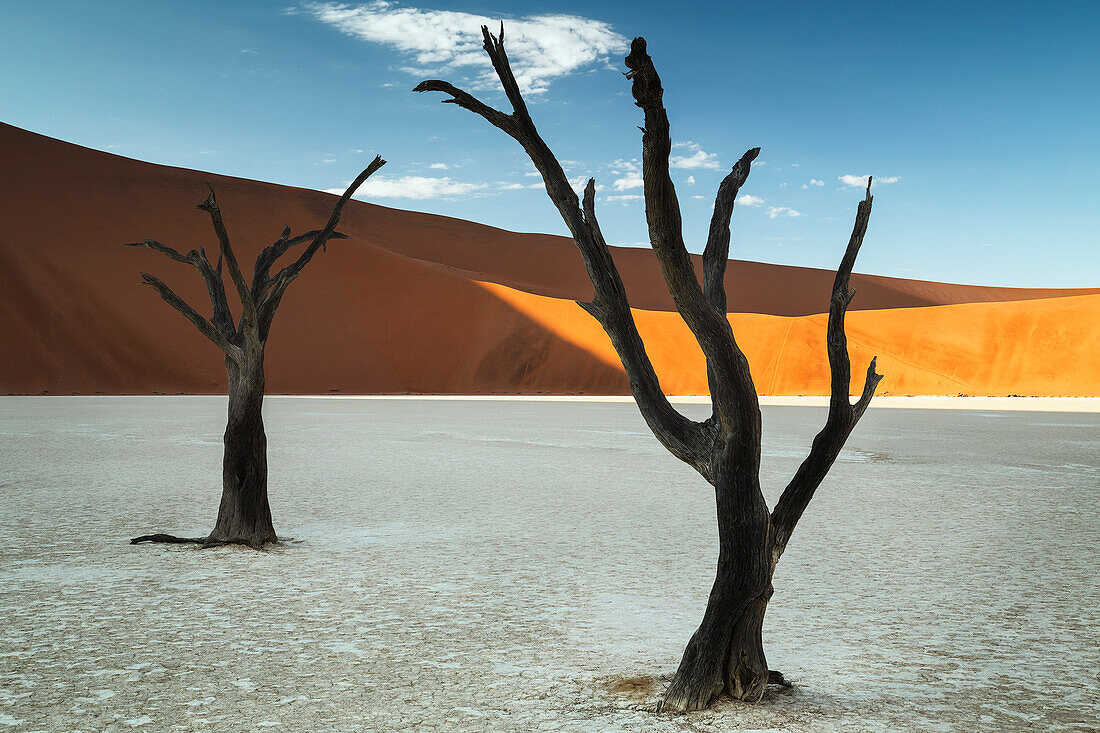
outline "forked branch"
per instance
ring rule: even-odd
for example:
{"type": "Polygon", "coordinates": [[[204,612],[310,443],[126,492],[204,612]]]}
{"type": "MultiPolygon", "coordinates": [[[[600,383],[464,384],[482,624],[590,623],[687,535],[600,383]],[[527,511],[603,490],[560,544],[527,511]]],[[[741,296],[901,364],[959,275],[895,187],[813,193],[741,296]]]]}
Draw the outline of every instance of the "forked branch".
{"type": "MultiPolygon", "coordinates": [[[[263,300],[269,287],[273,281],[269,274],[274,263],[293,247],[312,241],[320,234],[322,230],[314,230],[292,237],[290,227],[286,226],[278,240],[262,250],[256,261],[254,269],[251,290],[254,300],[258,303],[263,300]]],[[[328,239],[346,239],[347,235],[335,231],[328,239]]]]}
{"type": "Polygon", "coordinates": [[[632,82],[632,93],[645,118],[642,141],[642,163],[646,214],[651,244],[661,267],[677,310],[697,340],[706,358],[712,382],[712,403],[722,431],[728,435],[736,434],[746,451],[759,437],[759,412],[757,396],[747,360],[737,344],[724,311],[720,312],[708,301],[697,279],[691,258],[684,244],[680,208],[669,170],[671,143],[669,122],[663,103],[663,90],[660,78],[647,51],[645,39],[634,38],[625,63],[630,70],[626,75],[632,82]]]}
{"type": "Polygon", "coordinates": [[[149,273],[141,272],[144,283],[154,288],[163,300],[195,325],[200,332],[218,346],[222,351],[239,365],[243,364],[244,356],[241,349],[235,345],[208,320],[200,314],[162,281],[149,273]]]}
{"type": "Polygon", "coordinates": [[[196,207],[209,213],[220,247],[220,259],[224,259],[232,281],[235,287],[242,307],[240,335],[248,346],[250,351],[258,351],[260,347],[258,331],[257,309],[235,255],[217,202],[213,186],[207,182],[209,193],[207,199],[196,207]]]}
{"type": "Polygon", "coordinates": [[[151,239],[146,239],[141,242],[123,244],[129,247],[144,247],[161,253],[176,261],[192,265],[201,275],[207,288],[213,311],[211,322],[226,339],[234,338],[235,333],[221,275],[221,267],[222,259],[219,255],[217,267],[211,266],[202,247],[197,251],[193,249],[185,255],[173,248],[151,239]]]}
{"type": "Polygon", "coordinates": [[[871,359],[861,395],[854,406],[849,399],[851,369],[844,323],[846,311],[855,293],[849,286],[852,269],[866,233],[873,199],[870,193],[871,181],[869,177],[865,199],[859,203],[852,234],[834,281],[827,330],[827,346],[831,376],[831,392],[829,412],[825,427],[815,436],[810,452],[782,494],[772,514],[773,539],[772,562],[778,561],[798,521],[869,403],[882,376],[876,372],[876,358],[871,359]]]}
{"type": "MultiPolygon", "coordinates": [[[[324,248],[329,240],[346,238],[335,231],[345,206],[365,180],[387,163],[380,156],[376,156],[372,161],[348,186],[335,205],[324,228],[301,236],[306,237],[312,236],[310,243],[294,262],[281,269],[274,277],[265,280],[266,284],[260,291],[270,288],[259,305],[259,338],[262,343],[266,342],[275,313],[288,286],[295,280],[319,249],[324,248]]],[[[275,260],[292,245],[293,239],[287,239],[288,230],[284,228],[284,236],[271,247],[277,252],[266,265],[267,270],[275,260]]],[[[257,272],[260,268],[260,258],[265,258],[266,249],[257,259],[257,272]]]]}
{"type": "Polygon", "coordinates": [[[658,440],[672,452],[711,480],[709,446],[713,437],[709,426],[689,420],[675,410],[665,397],[636,327],[623,284],[595,216],[595,181],[589,181],[582,206],[559,162],[539,134],[530,116],[504,49],[503,30],[499,36],[491,35],[487,26],[482,28],[485,49],[513,109],[511,114],[501,112],[444,80],[423,81],[414,88],[415,92],[438,91],[450,96],[444,103],[452,103],[475,113],[520,143],[543,178],[548,194],[558,210],[580,252],[594,290],[593,300],[579,304],[600,322],[620,357],[642,415],[658,440]]]}

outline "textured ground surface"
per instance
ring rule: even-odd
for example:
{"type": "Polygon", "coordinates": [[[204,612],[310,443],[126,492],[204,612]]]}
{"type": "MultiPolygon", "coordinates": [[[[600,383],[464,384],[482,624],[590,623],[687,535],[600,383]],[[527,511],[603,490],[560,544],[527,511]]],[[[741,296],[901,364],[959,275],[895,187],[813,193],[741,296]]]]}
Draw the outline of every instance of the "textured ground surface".
{"type": "MultiPolygon", "coordinates": [[[[668,719],[649,713],[702,611],[714,560],[713,500],[702,481],[656,445],[631,404],[273,399],[267,404],[275,526],[289,540],[270,551],[127,545],[126,538],[149,530],[201,535],[212,525],[218,497],[222,399],[188,398],[0,398],[0,731],[273,730],[1093,730],[1098,720],[1100,512],[1100,415],[871,410],[801,524],[779,569],[765,632],[769,661],[797,684],[754,708],[728,702],[704,713],[668,719]]],[[[765,407],[764,475],[770,500],[796,466],[825,413],[821,408],[765,407]]]]}

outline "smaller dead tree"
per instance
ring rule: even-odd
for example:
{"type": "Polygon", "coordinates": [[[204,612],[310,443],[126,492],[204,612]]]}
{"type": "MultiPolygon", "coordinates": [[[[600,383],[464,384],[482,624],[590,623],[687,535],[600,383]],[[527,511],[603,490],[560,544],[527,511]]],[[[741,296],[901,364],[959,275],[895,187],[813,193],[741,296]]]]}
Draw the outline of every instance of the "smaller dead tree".
{"type": "Polygon", "coordinates": [[[197,207],[209,214],[220,247],[216,264],[212,265],[203,247],[184,253],[150,238],[123,246],[150,248],[176,261],[194,266],[204,280],[212,306],[212,317],[204,317],[158,278],[142,271],[143,283],[151,286],[162,299],[188,320],[223,352],[228,379],[228,419],[224,437],[222,497],[214,530],[205,538],[183,538],[165,534],[151,534],[131,539],[132,544],[145,542],[196,543],[206,547],[229,544],[242,544],[257,548],[277,541],[269,508],[267,477],[267,442],[261,413],[265,388],[264,353],[273,318],[286,290],[328,240],[347,238],[335,230],[346,203],[367,178],[386,163],[379,156],[351,183],[335,205],[324,228],[291,237],[290,227],[285,227],[279,239],[262,250],[255,261],[250,287],[237,263],[212,185],[206,200],[197,207]],[[221,272],[224,261],[242,309],[235,326],[221,272]],[[271,276],[272,267],[285,253],[300,245],[307,245],[296,259],[271,276]]]}

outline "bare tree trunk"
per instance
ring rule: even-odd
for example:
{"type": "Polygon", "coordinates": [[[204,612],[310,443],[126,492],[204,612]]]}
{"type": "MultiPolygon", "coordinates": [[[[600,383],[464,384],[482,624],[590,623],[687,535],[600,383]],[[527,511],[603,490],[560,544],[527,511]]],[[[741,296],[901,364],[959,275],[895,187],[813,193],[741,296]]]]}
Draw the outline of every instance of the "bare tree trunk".
{"type": "Polygon", "coordinates": [[[208,546],[220,544],[245,544],[256,548],[277,540],[271,517],[267,487],[267,443],[262,416],[262,408],[264,393],[264,376],[262,362],[258,365],[244,372],[231,363],[229,367],[229,398],[228,419],[224,437],[223,472],[223,488],[216,526],[203,543],[208,546]]]}
{"type": "Polygon", "coordinates": [[[760,699],[768,680],[768,669],[762,646],[761,631],[764,609],[771,592],[771,572],[768,542],[770,519],[768,509],[761,495],[755,466],[759,458],[743,457],[729,447],[721,451],[714,478],[719,536],[719,553],[716,575],[702,622],[689,642],[661,705],[662,710],[676,712],[699,709],[724,692],[738,699],[756,702],[760,699]]]}

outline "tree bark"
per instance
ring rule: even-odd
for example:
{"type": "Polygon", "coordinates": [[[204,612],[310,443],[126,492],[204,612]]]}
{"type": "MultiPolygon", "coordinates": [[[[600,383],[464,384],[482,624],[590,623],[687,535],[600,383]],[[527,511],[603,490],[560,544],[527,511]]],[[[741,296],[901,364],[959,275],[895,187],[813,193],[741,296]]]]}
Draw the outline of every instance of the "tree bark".
{"type": "Polygon", "coordinates": [[[207,546],[223,544],[244,544],[256,548],[277,541],[272,521],[268,497],[267,441],[262,416],[264,389],[264,371],[261,357],[260,363],[245,370],[229,365],[229,396],[228,419],[224,437],[223,472],[223,490],[217,519],[214,529],[204,542],[207,546]]]}
{"type": "Polygon", "coordinates": [[[714,481],[719,535],[719,552],[716,575],[701,624],[689,642],[660,707],[665,712],[683,712],[707,707],[712,700],[724,692],[737,699],[755,702],[760,699],[768,680],[768,669],[763,650],[761,633],[764,610],[771,593],[771,567],[768,547],[770,528],[769,512],[761,494],[758,477],[759,454],[746,456],[732,444],[719,449],[714,481]]]}

